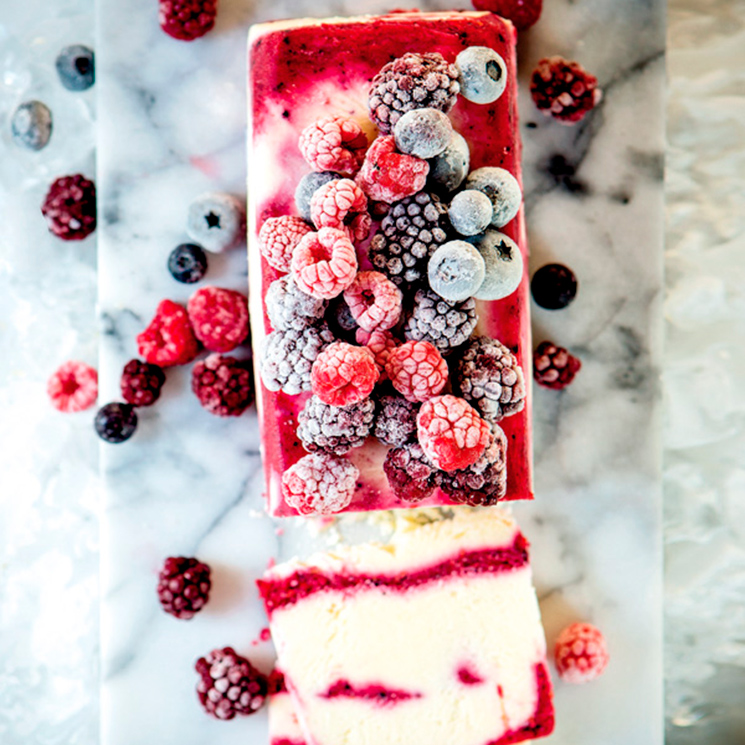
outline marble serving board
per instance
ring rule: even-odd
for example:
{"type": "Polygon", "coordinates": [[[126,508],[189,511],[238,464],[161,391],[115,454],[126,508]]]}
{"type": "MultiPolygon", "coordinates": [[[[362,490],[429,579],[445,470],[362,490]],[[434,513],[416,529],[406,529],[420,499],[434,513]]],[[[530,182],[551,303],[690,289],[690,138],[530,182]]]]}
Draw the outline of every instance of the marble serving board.
{"type": "MultiPolygon", "coordinates": [[[[551,312],[533,306],[535,342],[548,337],[582,357],[583,368],[575,383],[562,393],[534,389],[536,501],[512,507],[530,541],[549,646],[565,623],[583,619],[598,624],[607,635],[613,661],[603,679],[582,687],[556,686],[557,726],[551,745],[661,745],[663,737],[661,647],[661,551],[659,453],[664,39],[662,0],[553,0],[538,25],[521,38],[519,53],[526,209],[533,269],[553,259],[570,265],[579,277],[580,293],[570,309],[551,312]],[[539,58],[555,53],[577,59],[598,76],[605,93],[601,106],[581,126],[563,127],[538,115],[526,93],[528,74],[539,58]]],[[[102,745],[260,744],[266,740],[265,714],[226,723],[205,717],[195,699],[193,661],[214,647],[231,645],[268,670],[273,650],[259,638],[266,623],[254,584],[268,560],[370,532],[354,517],[325,532],[293,519],[275,523],[263,516],[261,467],[255,413],[225,422],[203,411],[190,391],[188,367],[169,370],[163,397],[153,408],[141,410],[137,436],[121,446],[101,445],[106,490],[102,512],[102,745]],[[161,612],[155,595],[156,573],[165,555],[196,555],[213,566],[214,590],[208,607],[192,621],[182,623],[161,612]]],[[[120,368],[136,354],[135,336],[144,328],[162,297],[184,302],[195,288],[175,283],[165,269],[167,255],[185,236],[188,203],[205,190],[222,190],[245,196],[245,45],[249,23],[280,17],[360,13],[361,2],[222,0],[215,31],[193,44],[174,41],[160,32],[153,0],[97,0],[100,376],[102,401],[117,399],[120,368]]],[[[203,283],[246,289],[246,254],[240,249],[212,259],[203,283]]],[[[402,6],[429,9],[467,8],[466,2],[372,2],[363,5],[371,13],[402,6]]]]}

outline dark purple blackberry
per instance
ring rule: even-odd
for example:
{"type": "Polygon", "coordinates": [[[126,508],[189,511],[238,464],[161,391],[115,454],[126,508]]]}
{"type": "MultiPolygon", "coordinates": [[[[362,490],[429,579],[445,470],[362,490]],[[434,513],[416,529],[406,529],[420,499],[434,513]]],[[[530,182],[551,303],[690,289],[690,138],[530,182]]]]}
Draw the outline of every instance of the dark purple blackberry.
{"type": "Polygon", "coordinates": [[[94,427],[100,438],[109,443],[117,444],[128,440],[136,430],[138,419],[134,405],[123,403],[114,402],[105,405],[99,409],[94,420],[94,427]]]}
{"type": "Polygon", "coordinates": [[[396,394],[387,394],[379,397],[377,404],[374,433],[375,437],[385,444],[395,447],[399,447],[416,438],[416,418],[420,404],[406,400],[403,396],[396,394]]]}
{"type": "Polygon", "coordinates": [[[253,399],[253,380],[250,362],[215,353],[196,363],[192,369],[192,390],[206,410],[217,416],[241,416],[253,399]]]}
{"type": "Polygon", "coordinates": [[[404,328],[404,335],[407,340],[427,341],[433,344],[444,357],[455,348],[466,342],[474,330],[478,320],[475,308],[475,302],[472,297],[465,301],[452,303],[445,300],[431,290],[421,289],[416,292],[413,307],[409,313],[404,328]]]}
{"type": "Polygon", "coordinates": [[[388,451],[383,467],[390,486],[395,495],[400,499],[407,502],[418,502],[431,496],[438,484],[441,473],[431,463],[418,443],[411,443],[388,451]]]}
{"type": "Polygon", "coordinates": [[[205,606],[208,600],[211,587],[210,567],[194,558],[180,557],[170,557],[165,560],[163,567],[160,572],[157,590],[158,597],[163,608],[166,612],[182,620],[190,619],[205,606]]]}
{"type": "Polygon", "coordinates": [[[535,302],[543,308],[551,310],[562,309],[568,306],[576,296],[578,284],[574,273],[567,267],[557,263],[544,265],[534,273],[531,283],[531,291],[535,302]]]}
{"type": "Polygon", "coordinates": [[[120,384],[122,396],[126,402],[135,406],[150,406],[159,398],[161,389],[165,382],[165,372],[157,365],[135,359],[128,361],[123,370],[120,384]]]}
{"type": "Polygon", "coordinates": [[[345,407],[336,407],[325,403],[316,396],[312,396],[306,403],[298,418],[299,425],[297,433],[305,448],[310,452],[321,450],[340,456],[345,454],[351,449],[362,445],[371,432],[375,416],[375,403],[369,398],[345,407]]]}
{"type": "Polygon", "coordinates": [[[186,243],[178,245],[169,255],[167,265],[168,270],[176,281],[187,284],[195,283],[202,279],[206,273],[208,264],[205,253],[199,245],[186,243]]]}
{"type": "Polygon", "coordinates": [[[265,305],[268,318],[273,328],[282,331],[290,329],[300,330],[322,318],[328,305],[328,301],[311,296],[299,289],[294,279],[290,274],[272,282],[265,295],[265,305]]]}

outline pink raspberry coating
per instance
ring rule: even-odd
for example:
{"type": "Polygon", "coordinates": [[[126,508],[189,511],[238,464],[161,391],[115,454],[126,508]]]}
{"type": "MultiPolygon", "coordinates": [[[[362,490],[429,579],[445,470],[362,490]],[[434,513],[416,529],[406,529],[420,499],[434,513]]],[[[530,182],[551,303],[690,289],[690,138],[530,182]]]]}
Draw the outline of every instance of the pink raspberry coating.
{"type": "Polygon", "coordinates": [[[47,384],[47,392],[53,406],[61,412],[70,413],[82,411],[89,408],[95,403],[98,393],[98,379],[96,370],[83,362],[75,361],[66,361],[49,378],[47,384]]]}
{"type": "Polygon", "coordinates": [[[447,472],[466,468],[476,462],[484,452],[489,441],[490,427],[465,400],[452,395],[443,395],[431,399],[423,404],[417,417],[417,429],[419,442],[425,453],[436,467],[447,472]]]}
{"type": "Polygon", "coordinates": [[[401,291],[384,274],[374,271],[364,271],[357,274],[353,282],[344,292],[344,298],[355,320],[361,329],[371,332],[376,330],[385,331],[395,326],[401,315],[402,301],[403,297],[401,291]]]}
{"type": "Polygon", "coordinates": [[[356,121],[337,116],[330,116],[319,120],[304,129],[300,136],[299,147],[304,158],[315,171],[333,171],[346,176],[352,176],[359,170],[367,147],[367,139],[361,127],[356,121]]]}
{"type": "Polygon", "coordinates": [[[304,236],[313,231],[312,227],[301,218],[294,216],[281,216],[267,219],[262,226],[259,235],[259,243],[261,253],[270,265],[279,271],[286,273],[290,272],[292,257],[294,250],[304,236]]]}
{"type": "Polygon", "coordinates": [[[579,121],[598,104],[602,97],[602,92],[597,86],[597,78],[584,70],[577,62],[566,60],[559,56],[541,59],[531,77],[530,91],[535,104],[544,114],[552,116],[562,123],[570,125],[579,121]]]}
{"type": "Polygon", "coordinates": [[[392,351],[399,346],[400,342],[396,339],[390,331],[383,331],[377,330],[370,332],[361,329],[357,329],[355,336],[357,343],[366,347],[373,353],[380,375],[379,381],[386,379],[387,375],[385,371],[385,367],[392,351]]]}
{"type": "Polygon", "coordinates": [[[558,636],[555,647],[555,662],[559,676],[564,680],[570,683],[583,683],[593,680],[603,673],[609,661],[609,654],[604,636],[595,626],[585,623],[574,623],[563,630],[558,636]]]}
{"type": "Polygon", "coordinates": [[[540,342],[533,356],[534,378],[539,385],[556,390],[562,389],[570,384],[574,379],[577,373],[581,368],[581,361],[566,350],[548,341],[540,342]]]}
{"type": "Polygon", "coordinates": [[[210,567],[194,558],[180,557],[169,557],[165,561],[159,575],[157,590],[158,597],[165,612],[184,620],[190,619],[205,606],[208,600],[211,587],[210,567]]]}
{"type": "Polygon", "coordinates": [[[247,301],[246,296],[236,291],[208,285],[196,291],[188,301],[187,310],[195,335],[209,351],[224,353],[233,350],[249,336],[249,321],[247,301]]]}
{"type": "Polygon", "coordinates": [[[359,475],[359,470],[350,462],[343,458],[324,453],[313,453],[302,458],[285,472],[282,477],[283,491],[286,502],[301,514],[306,515],[316,514],[325,515],[337,513],[346,508],[351,502],[359,475]]]}
{"type": "Polygon", "coordinates": [[[64,240],[81,240],[93,233],[96,227],[96,192],[94,183],[80,174],[57,178],[51,185],[40,209],[46,219],[50,232],[64,240]]]}
{"type": "Polygon", "coordinates": [[[395,389],[408,400],[414,402],[425,402],[442,391],[448,379],[448,367],[441,354],[434,345],[426,341],[408,341],[390,352],[386,366],[386,372],[395,389]]]}
{"type": "Polygon", "coordinates": [[[303,237],[293,253],[291,268],[297,285],[301,290],[312,296],[324,299],[334,298],[351,284],[357,272],[357,259],[355,249],[347,235],[343,231],[333,228],[322,228],[316,233],[310,233],[303,237]]]}
{"type": "Polygon", "coordinates": [[[396,148],[394,136],[378,137],[368,151],[366,158],[356,178],[357,183],[369,198],[376,201],[391,204],[421,191],[425,186],[430,167],[427,161],[410,155],[399,153],[396,148]]]}
{"type": "Polygon", "coordinates": [[[337,179],[322,186],[313,194],[310,205],[311,219],[317,228],[334,228],[345,231],[351,241],[362,241],[368,236],[371,226],[371,218],[367,211],[367,199],[364,193],[356,183],[350,179],[337,179]]]}
{"type": "Polygon", "coordinates": [[[250,404],[253,398],[253,389],[250,365],[247,361],[240,360],[215,353],[195,364],[192,370],[192,390],[206,410],[218,416],[240,416],[250,404]]]}
{"type": "Polygon", "coordinates": [[[369,396],[379,378],[379,374],[373,353],[366,347],[353,346],[344,342],[334,342],[321,352],[313,364],[311,372],[312,390],[324,403],[334,406],[345,406],[359,402],[369,396]]]}
{"type": "Polygon", "coordinates": [[[176,39],[186,41],[191,41],[204,35],[213,28],[217,12],[217,0],[159,0],[159,9],[158,13],[159,23],[164,32],[176,39]]]}
{"type": "Polygon", "coordinates": [[[488,11],[495,13],[511,21],[519,31],[523,31],[535,24],[541,15],[543,0],[472,0],[473,7],[477,10],[488,11]]]}
{"type": "Polygon", "coordinates": [[[180,305],[170,300],[166,299],[159,304],[153,319],[147,328],[137,336],[138,352],[147,362],[163,367],[186,364],[194,359],[199,351],[199,345],[191,326],[186,310],[180,305]]]}

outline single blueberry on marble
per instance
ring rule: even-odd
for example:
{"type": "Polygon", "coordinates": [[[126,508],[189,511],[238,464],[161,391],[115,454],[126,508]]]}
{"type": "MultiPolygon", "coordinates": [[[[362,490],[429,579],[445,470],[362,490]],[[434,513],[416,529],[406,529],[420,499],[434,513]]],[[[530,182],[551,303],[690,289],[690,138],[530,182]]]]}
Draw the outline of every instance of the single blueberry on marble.
{"type": "Polygon", "coordinates": [[[485,276],[483,282],[474,295],[478,300],[498,300],[509,296],[517,289],[522,279],[524,265],[522,255],[518,246],[510,237],[496,230],[490,229],[483,234],[469,239],[483,258],[485,266],[485,276]]]}
{"type": "Polygon", "coordinates": [[[576,296],[578,285],[576,277],[571,269],[561,264],[554,263],[543,266],[534,273],[531,283],[531,292],[536,303],[541,307],[551,310],[563,309],[571,303],[576,296]]]}
{"type": "Polygon", "coordinates": [[[53,126],[51,110],[43,103],[36,100],[32,100],[20,104],[12,115],[11,122],[11,129],[14,141],[25,148],[36,151],[40,150],[47,145],[51,136],[53,126]]]}
{"type": "Polygon", "coordinates": [[[94,422],[95,429],[99,437],[105,441],[114,444],[122,443],[130,438],[136,430],[138,419],[134,405],[114,402],[105,405],[98,410],[94,422]]]}
{"type": "Polygon", "coordinates": [[[55,64],[60,81],[65,88],[71,91],[83,91],[92,87],[95,81],[94,51],[85,45],[75,44],[62,49],[57,57],[55,64]]]}
{"type": "Polygon", "coordinates": [[[459,73],[460,92],[467,100],[480,104],[488,104],[497,100],[505,90],[507,81],[507,68],[504,60],[498,53],[488,47],[478,46],[473,46],[466,49],[457,56],[456,63],[459,73]]]}
{"type": "Polygon", "coordinates": [[[442,153],[448,146],[453,136],[453,129],[449,117],[441,111],[433,108],[422,108],[408,111],[397,121],[394,127],[394,134],[396,146],[400,152],[424,159],[432,158],[442,153]]]}
{"type": "Polygon", "coordinates": [[[235,245],[242,235],[245,223],[245,214],[242,202],[233,195],[217,192],[203,194],[193,201],[189,208],[187,222],[187,233],[192,240],[208,251],[219,253],[235,245]]]}
{"type": "Polygon", "coordinates": [[[464,236],[471,236],[479,234],[485,230],[491,222],[493,209],[491,201],[483,192],[476,190],[464,190],[454,196],[449,206],[448,213],[451,224],[458,233],[464,236]]]}
{"type": "Polygon", "coordinates": [[[323,186],[331,181],[343,178],[341,174],[331,171],[314,172],[309,173],[302,177],[297,186],[294,197],[298,212],[303,219],[307,221],[311,221],[311,213],[310,206],[311,200],[316,191],[323,186]]]}
{"type": "Polygon", "coordinates": [[[466,300],[475,294],[481,286],[485,277],[485,261],[477,249],[469,243],[459,240],[455,240],[444,244],[434,252],[428,263],[428,275],[430,286],[434,292],[446,300],[456,302],[466,300]]]}
{"type": "Polygon", "coordinates": [[[491,225],[496,228],[503,227],[517,215],[522,201],[522,193],[517,179],[507,170],[496,167],[482,167],[471,172],[465,182],[465,189],[474,189],[484,192],[490,199],[493,206],[491,225]]]}
{"type": "Polygon", "coordinates": [[[205,253],[201,247],[195,244],[186,243],[178,245],[169,255],[167,264],[168,270],[176,281],[187,284],[195,283],[202,279],[206,273],[208,265],[205,253]]]}
{"type": "Polygon", "coordinates": [[[430,166],[428,177],[428,183],[435,192],[452,192],[460,186],[468,174],[470,166],[470,154],[468,145],[464,137],[457,132],[453,132],[452,139],[444,151],[434,158],[429,160],[430,166]]]}

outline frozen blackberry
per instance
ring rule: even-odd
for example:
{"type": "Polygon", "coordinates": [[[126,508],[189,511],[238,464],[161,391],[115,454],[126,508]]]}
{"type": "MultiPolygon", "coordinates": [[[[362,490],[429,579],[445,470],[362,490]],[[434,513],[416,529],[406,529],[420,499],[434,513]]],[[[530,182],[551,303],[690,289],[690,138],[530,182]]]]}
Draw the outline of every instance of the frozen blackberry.
{"type": "Polygon", "coordinates": [[[37,151],[42,149],[48,144],[52,131],[52,115],[50,109],[40,101],[32,100],[20,104],[12,115],[11,122],[11,129],[13,137],[16,143],[31,150],[37,151]]]}
{"type": "Polygon", "coordinates": [[[196,363],[192,369],[192,389],[204,409],[217,416],[240,416],[253,400],[253,383],[250,362],[225,356],[215,353],[196,363]]]}
{"type": "Polygon", "coordinates": [[[94,51],[87,47],[77,44],[63,48],[56,59],[55,65],[60,81],[65,88],[72,91],[85,91],[94,84],[95,78],[94,51]]]}
{"type": "Polygon", "coordinates": [[[116,444],[126,441],[135,433],[138,420],[134,405],[114,402],[107,404],[100,408],[96,415],[94,422],[95,429],[100,438],[109,443],[116,444]]]}
{"type": "Polygon", "coordinates": [[[207,270],[207,259],[205,253],[199,245],[186,243],[178,245],[169,255],[167,265],[168,270],[176,281],[187,284],[195,283],[203,278],[207,270]]]}
{"type": "Polygon", "coordinates": [[[416,439],[416,418],[419,408],[419,403],[409,401],[399,394],[385,394],[378,399],[374,430],[374,434],[382,443],[395,447],[400,447],[409,442],[416,439]]]}
{"type": "Polygon", "coordinates": [[[157,590],[158,597],[165,612],[183,620],[189,620],[204,607],[208,600],[211,587],[210,567],[194,558],[180,557],[167,557],[159,574],[157,590]]]}
{"type": "Polygon", "coordinates": [[[132,359],[125,365],[120,382],[122,396],[126,402],[135,406],[150,406],[160,397],[161,389],[165,382],[165,374],[160,366],[136,359],[132,359]]]}
{"type": "Polygon", "coordinates": [[[322,318],[328,305],[328,301],[309,295],[298,288],[293,277],[289,275],[272,282],[265,295],[265,305],[268,318],[274,330],[284,331],[290,329],[300,330],[322,318]]]}
{"type": "Polygon", "coordinates": [[[331,181],[342,179],[342,175],[332,171],[323,171],[321,172],[311,172],[302,177],[295,191],[295,202],[298,212],[303,219],[307,221],[311,221],[311,214],[310,205],[313,194],[320,188],[331,181]]]}
{"type": "Polygon", "coordinates": [[[447,241],[447,208],[436,195],[425,192],[421,192],[394,203],[382,221],[380,230],[373,238],[370,246],[369,257],[374,268],[383,273],[397,285],[406,287],[422,280],[427,274],[427,267],[429,259],[436,249],[447,241]]]}
{"type": "Polygon", "coordinates": [[[427,341],[434,345],[444,357],[455,348],[466,342],[474,330],[478,320],[474,299],[470,298],[462,302],[450,303],[431,290],[421,289],[416,292],[413,307],[407,318],[404,328],[404,335],[407,340],[427,341]]]}
{"type": "Polygon", "coordinates": [[[438,485],[441,473],[433,466],[418,443],[411,443],[403,446],[389,450],[384,461],[383,468],[392,491],[399,499],[409,502],[418,502],[431,496],[438,485]]]}
{"type": "Polygon", "coordinates": [[[353,448],[361,446],[370,433],[374,422],[375,404],[372,399],[366,398],[357,403],[342,407],[333,406],[325,403],[314,394],[306,403],[298,418],[299,425],[297,433],[305,448],[310,452],[321,450],[340,456],[346,453],[353,448]]]}

